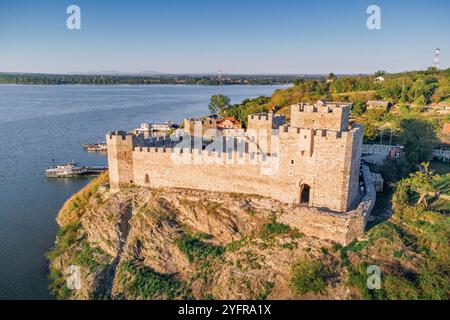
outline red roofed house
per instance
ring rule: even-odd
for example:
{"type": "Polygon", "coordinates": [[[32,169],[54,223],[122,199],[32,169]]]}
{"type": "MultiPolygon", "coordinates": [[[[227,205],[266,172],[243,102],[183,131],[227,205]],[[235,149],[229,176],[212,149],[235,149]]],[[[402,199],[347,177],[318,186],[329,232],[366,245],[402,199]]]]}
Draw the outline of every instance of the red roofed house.
{"type": "Polygon", "coordinates": [[[226,117],[217,121],[217,127],[219,130],[226,129],[242,129],[242,123],[234,118],[235,117],[229,116],[231,117],[226,117]]]}

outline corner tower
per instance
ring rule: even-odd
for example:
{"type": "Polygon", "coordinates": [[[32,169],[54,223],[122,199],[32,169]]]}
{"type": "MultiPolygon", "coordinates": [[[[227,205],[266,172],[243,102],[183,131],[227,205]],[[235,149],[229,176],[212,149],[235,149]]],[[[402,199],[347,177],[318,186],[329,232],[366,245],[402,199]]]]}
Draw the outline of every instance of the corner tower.
{"type": "Polygon", "coordinates": [[[359,177],[363,132],[363,128],[359,126],[349,126],[349,119],[350,103],[319,102],[314,105],[291,105],[291,125],[281,127],[280,134],[280,177],[282,181],[286,181],[292,188],[292,202],[302,205],[329,209],[338,212],[345,212],[353,208],[359,201],[360,196],[359,187],[359,177]]]}
{"type": "Polygon", "coordinates": [[[134,181],[134,173],[132,153],[133,151],[133,135],[122,131],[117,131],[107,135],[106,137],[108,157],[108,162],[110,185],[111,190],[115,192],[119,190],[121,185],[133,183],[134,181]]]}
{"type": "Polygon", "coordinates": [[[320,101],[313,105],[300,104],[291,106],[291,126],[299,128],[316,129],[325,129],[340,132],[349,130],[349,120],[351,103],[332,102],[320,101]]]}

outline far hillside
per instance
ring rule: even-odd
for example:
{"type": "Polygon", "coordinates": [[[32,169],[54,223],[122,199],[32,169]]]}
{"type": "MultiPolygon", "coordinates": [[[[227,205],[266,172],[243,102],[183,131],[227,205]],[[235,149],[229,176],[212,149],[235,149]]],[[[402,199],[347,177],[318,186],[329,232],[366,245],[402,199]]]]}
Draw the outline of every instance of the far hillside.
{"type": "Polygon", "coordinates": [[[227,107],[220,112],[223,116],[233,116],[246,125],[248,115],[275,109],[289,118],[291,105],[299,103],[313,103],[320,99],[327,100],[352,102],[352,116],[354,121],[365,125],[365,143],[372,143],[379,142],[380,135],[389,134],[389,143],[401,143],[400,137],[405,119],[422,119],[427,121],[441,139],[442,143],[446,141],[445,137],[441,137],[441,132],[445,123],[450,121],[450,69],[440,70],[432,67],[425,71],[415,71],[391,74],[381,71],[369,76],[352,76],[338,77],[333,74],[324,79],[296,80],[293,86],[285,89],[276,90],[271,97],[261,97],[245,100],[241,103],[227,107]],[[369,100],[383,100],[388,102],[393,106],[390,110],[383,109],[367,110],[366,105],[369,100]],[[393,142],[390,138],[391,132],[393,136],[393,142]]]}
{"type": "Polygon", "coordinates": [[[271,98],[261,97],[250,100],[246,100],[225,110],[226,115],[230,115],[245,123],[248,114],[270,110],[276,107],[280,107],[283,114],[290,115],[286,107],[298,103],[313,103],[320,99],[339,101],[350,101],[354,103],[353,115],[359,115],[363,113],[365,103],[370,100],[386,100],[395,105],[411,107],[424,107],[431,104],[438,104],[450,106],[450,69],[442,70],[431,68],[425,71],[415,71],[391,74],[381,71],[369,76],[353,76],[337,77],[332,73],[325,79],[295,80],[292,87],[275,91],[271,98]]]}

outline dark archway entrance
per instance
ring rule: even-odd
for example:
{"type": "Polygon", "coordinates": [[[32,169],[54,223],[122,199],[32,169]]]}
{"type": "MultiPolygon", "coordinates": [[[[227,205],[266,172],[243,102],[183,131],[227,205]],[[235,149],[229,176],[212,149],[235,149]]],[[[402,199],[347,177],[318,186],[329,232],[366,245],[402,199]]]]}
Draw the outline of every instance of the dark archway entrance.
{"type": "Polygon", "coordinates": [[[305,205],[309,205],[310,201],[311,186],[310,188],[310,186],[306,184],[302,184],[301,187],[300,200],[300,204],[305,205]]]}
{"type": "Polygon", "coordinates": [[[150,180],[149,179],[149,175],[147,174],[145,174],[145,184],[149,184],[150,180]]]}

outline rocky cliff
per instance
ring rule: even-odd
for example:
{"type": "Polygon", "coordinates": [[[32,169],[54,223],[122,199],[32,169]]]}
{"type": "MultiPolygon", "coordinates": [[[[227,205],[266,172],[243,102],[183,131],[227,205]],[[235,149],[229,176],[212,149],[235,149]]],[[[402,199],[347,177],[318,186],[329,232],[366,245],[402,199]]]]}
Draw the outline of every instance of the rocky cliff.
{"type": "Polygon", "coordinates": [[[308,294],[300,296],[293,292],[290,285],[292,266],[299,260],[320,257],[325,265],[333,266],[333,255],[323,256],[323,252],[332,246],[331,242],[306,236],[297,230],[278,221],[280,217],[286,217],[293,208],[285,204],[267,198],[179,189],[150,189],[131,186],[113,195],[107,186],[107,177],[102,175],[69,200],[61,210],[57,220],[61,227],[54,249],[49,253],[52,289],[59,298],[84,299],[171,299],[184,298],[207,299],[279,299],[327,297],[344,298],[349,295],[343,288],[339,277],[330,282],[323,294],[308,294]],[[66,286],[68,266],[78,266],[81,271],[81,288],[70,290],[66,286]]]}
{"type": "MultiPolygon", "coordinates": [[[[375,226],[356,241],[349,241],[341,236],[351,232],[352,213],[348,213],[345,218],[328,213],[321,217],[316,211],[308,212],[263,197],[176,189],[152,189],[130,186],[115,194],[111,193],[106,175],[93,181],[66,203],[59,213],[58,222],[61,227],[53,250],[49,253],[51,290],[59,299],[354,299],[446,299],[450,297],[448,201],[440,197],[430,197],[428,208],[417,203],[417,197],[408,202],[409,186],[417,182],[414,176],[401,181],[393,199],[393,217],[387,221],[372,221],[375,226]],[[380,271],[380,288],[369,288],[368,281],[373,278],[375,268],[380,271]],[[79,271],[79,285],[72,288],[74,269],[79,271]],[[320,240],[314,234],[323,239],[330,235],[338,240],[320,240]],[[339,240],[347,240],[343,247],[339,240]]],[[[433,181],[441,194],[448,194],[449,175],[433,177],[433,181]]],[[[385,219],[384,210],[381,206],[371,219],[385,219]]],[[[372,203],[364,198],[359,207],[372,203]]]]}

